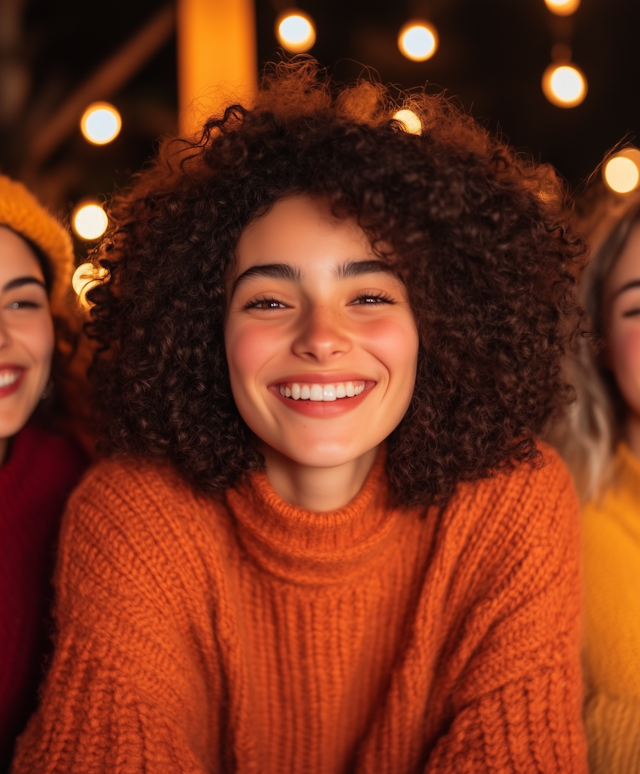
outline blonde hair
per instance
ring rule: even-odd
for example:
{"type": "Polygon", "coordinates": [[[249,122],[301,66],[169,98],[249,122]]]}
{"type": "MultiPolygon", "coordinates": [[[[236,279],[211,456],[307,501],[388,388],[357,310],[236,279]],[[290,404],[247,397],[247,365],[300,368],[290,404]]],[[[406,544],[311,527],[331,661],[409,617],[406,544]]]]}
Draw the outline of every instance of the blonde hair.
{"type": "Polygon", "coordinates": [[[640,223],[640,195],[628,196],[622,199],[611,194],[600,195],[583,218],[581,225],[591,245],[592,256],[580,279],[580,296],[589,319],[593,336],[590,341],[584,338],[579,341],[576,350],[566,358],[567,379],[576,389],[576,400],[570,408],[563,423],[555,431],[553,440],[571,470],[578,493],[584,501],[594,497],[611,482],[614,450],[622,437],[627,407],[618,389],[613,374],[601,363],[600,352],[606,340],[607,330],[603,296],[605,283],[622,251],[633,228],[640,223]]]}

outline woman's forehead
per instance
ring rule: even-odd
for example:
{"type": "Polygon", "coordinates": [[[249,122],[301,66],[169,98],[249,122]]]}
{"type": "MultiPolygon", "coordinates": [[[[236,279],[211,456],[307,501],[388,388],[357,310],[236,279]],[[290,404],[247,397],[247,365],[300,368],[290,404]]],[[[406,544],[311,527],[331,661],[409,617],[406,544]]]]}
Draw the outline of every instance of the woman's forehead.
{"type": "Polygon", "coordinates": [[[299,196],[282,200],[276,203],[267,214],[255,220],[242,234],[236,249],[236,276],[239,276],[252,266],[280,264],[287,264],[297,271],[299,276],[318,270],[338,274],[340,266],[346,263],[375,260],[376,256],[365,233],[352,218],[339,219],[332,214],[327,203],[321,199],[299,196]]]}
{"type": "Polygon", "coordinates": [[[29,275],[35,277],[44,283],[44,275],[39,262],[28,244],[22,237],[6,226],[0,225],[0,290],[8,282],[18,277],[29,275]]]}

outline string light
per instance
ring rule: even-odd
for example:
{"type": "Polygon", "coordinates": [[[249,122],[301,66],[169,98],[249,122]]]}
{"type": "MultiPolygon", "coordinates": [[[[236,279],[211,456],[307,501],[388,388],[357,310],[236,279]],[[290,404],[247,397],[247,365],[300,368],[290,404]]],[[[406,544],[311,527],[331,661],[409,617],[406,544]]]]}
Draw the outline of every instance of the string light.
{"type": "Polygon", "coordinates": [[[603,168],[603,175],[606,185],[612,190],[618,193],[628,193],[636,189],[640,182],[640,150],[633,148],[626,148],[613,156],[606,162],[603,168]]]}
{"type": "Polygon", "coordinates": [[[402,124],[406,132],[419,135],[422,131],[422,125],[419,117],[411,109],[403,109],[396,112],[393,116],[393,118],[402,124]]]}
{"type": "Polygon", "coordinates": [[[556,15],[565,16],[570,15],[576,11],[580,5],[580,0],[545,0],[548,9],[556,15]]]}
{"type": "Polygon", "coordinates": [[[108,218],[103,208],[97,204],[92,202],[81,204],[77,207],[72,218],[72,225],[75,232],[80,238],[88,241],[97,239],[103,235],[108,225],[108,218]]]}
{"type": "Polygon", "coordinates": [[[398,38],[398,47],[405,57],[413,61],[424,61],[432,57],[435,53],[438,47],[439,41],[437,32],[435,28],[431,23],[422,21],[410,21],[401,28],[398,38]]]}
{"type": "Polygon", "coordinates": [[[288,11],[281,15],[276,23],[276,36],[280,44],[289,51],[293,53],[301,53],[310,49],[314,44],[316,40],[316,34],[314,24],[311,18],[306,14],[296,9],[295,11],[288,11]]]}
{"type": "Polygon", "coordinates": [[[82,133],[87,140],[93,144],[102,145],[109,143],[117,137],[121,129],[122,123],[120,114],[114,106],[105,102],[98,102],[90,105],[85,111],[81,119],[80,125],[82,133]]]}
{"type": "Polygon", "coordinates": [[[579,105],[585,98],[587,91],[587,83],[583,73],[573,64],[563,64],[553,63],[546,69],[542,79],[542,88],[545,95],[550,102],[557,106],[567,108],[579,105]]]}

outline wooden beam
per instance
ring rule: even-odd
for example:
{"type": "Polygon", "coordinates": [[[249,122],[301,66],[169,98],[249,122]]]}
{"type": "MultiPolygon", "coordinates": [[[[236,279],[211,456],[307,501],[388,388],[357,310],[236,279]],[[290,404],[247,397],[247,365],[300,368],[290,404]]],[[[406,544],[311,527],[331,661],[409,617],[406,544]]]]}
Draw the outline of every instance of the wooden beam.
{"type": "Polygon", "coordinates": [[[177,0],[178,68],[179,100],[180,111],[179,120],[180,132],[187,137],[197,133],[204,119],[215,113],[232,98],[245,102],[251,100],[257,89],[257,53],[254,0],[177,0]]]}

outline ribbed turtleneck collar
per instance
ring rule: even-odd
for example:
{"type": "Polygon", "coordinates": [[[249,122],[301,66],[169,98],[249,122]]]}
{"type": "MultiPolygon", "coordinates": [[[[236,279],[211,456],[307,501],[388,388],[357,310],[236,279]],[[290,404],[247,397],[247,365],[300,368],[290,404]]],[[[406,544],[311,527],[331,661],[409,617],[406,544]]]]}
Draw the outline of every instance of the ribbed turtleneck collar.
{"type": "Polygon", "coordinates": [[[264,473],[254,474],[245,486],[227,492],[227,501],[237,523],[240,539],[249,555],[265,570],[287,580],[308,584],[340,583],[347,577],[359,572],[376,560],[392,539],[400,512],[389,507],[387,501],[388,490],[384,463],[385,455],[382,449],[359,494],[345,508],[323,513],[316,513],[286,503],[276,493],[264,473]]]}

